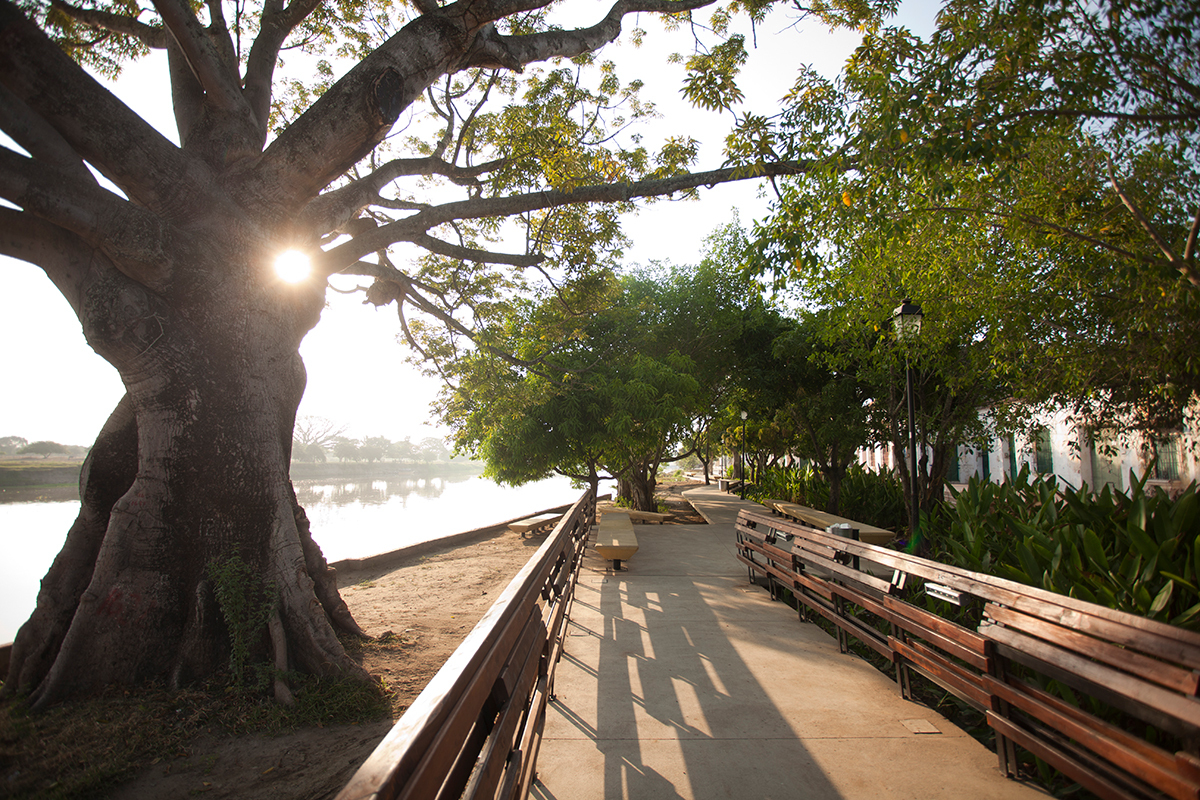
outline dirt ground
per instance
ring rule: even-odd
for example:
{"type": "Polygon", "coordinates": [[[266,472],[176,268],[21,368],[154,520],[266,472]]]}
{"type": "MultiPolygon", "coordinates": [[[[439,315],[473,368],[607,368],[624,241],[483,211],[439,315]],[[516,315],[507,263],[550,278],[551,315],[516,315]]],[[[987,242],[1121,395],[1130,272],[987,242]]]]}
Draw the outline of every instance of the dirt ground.
{"type": "MultiPolygon", "coordinates": [[[[381,641],[363,649],[363,664],[371,674],[380,676],[395,693],[392,717],[399,718],[512,578],[544,542],[545,534],[525,537],[506,531],[497,535],[399,558],[386,566],[338,574],[343,596],[362,628],[381,641]]],[[[315,800],[334,796],[390,729],[392,720],[375,723],[306,729],[276,736],[202,737],[191,742],[182,756],[150,767],[108,796],[119,800],[146,800],[190,795],[245,800],[315,800]]],[[[674,514],[666,524],[705,524],[679,492],[693,483],[659,485],[658,494],[674,514]]]]}

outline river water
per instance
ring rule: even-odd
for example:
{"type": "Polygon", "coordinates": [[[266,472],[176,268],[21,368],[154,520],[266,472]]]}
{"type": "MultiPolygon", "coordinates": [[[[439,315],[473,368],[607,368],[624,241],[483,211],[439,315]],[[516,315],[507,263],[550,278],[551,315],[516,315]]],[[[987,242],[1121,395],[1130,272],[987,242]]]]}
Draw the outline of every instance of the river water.
{"type": "MultiPolygon", "coordinates": [[[[553,478],[519,487],[503,487],[480,476],[338,480],[320,479],[294,481],[299,501],[304,506],[312,524],[313,535],[329,562],[367,556],[528,515],[576,500],[583,491],[572,487],[568,478],[553,478]]],[[[33,609],[40,581],[64,543],[65,535],[78,513],[79,502],[0,502],[0,545],[5,556],[0,560],[0,643],[11,641],[33,609]]]]}

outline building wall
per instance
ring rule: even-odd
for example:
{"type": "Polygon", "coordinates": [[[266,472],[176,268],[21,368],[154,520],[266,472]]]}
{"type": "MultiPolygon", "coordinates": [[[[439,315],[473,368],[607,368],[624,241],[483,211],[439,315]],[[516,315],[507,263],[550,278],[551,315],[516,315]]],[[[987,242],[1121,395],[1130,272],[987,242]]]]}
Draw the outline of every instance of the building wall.
{"type": "MultiPolygon", "coordinates": [[[[1027,464],[1033,474],[1039,471],[1039,448],[1042,452],[1041,466],[1047,466],[1045,453],[1049,451],[1051,471],[1062,481],[1078,489],[1084,483],[1093,488],[1099,483],[1109,483],[1119,490],[1128,490],[1131,471],[1140,477],[1151,468],[1155,447],[1150,437],[1137,434],[1119,438],[1098,437],[1096,442],[1065,412],[1043,414],[1036,421],[1049,434],[1040,441],[1027,441],[1022,437],[992,437],[985,449],[977,445],[958,447],[958,480],[952,483],[963,484],[974,474],[1002,483],[1027,464]]],[[[1175,477],[1151,476],[1147,481],[1147,486],[1161,486],[1168,491],[1180,491],[1193,481],[1200,481],[1200,408],[1194,405],[1185,416],[1184,430],[1164,433],[1163,438],[1174,443],[1172,452],[1168,444],[1163,451],[1164,458],[1175,462],[1175,477]]],[[[889,445],[860,449],[858,462],[868,469],[895,469],[904,452],[889,445]]]]}

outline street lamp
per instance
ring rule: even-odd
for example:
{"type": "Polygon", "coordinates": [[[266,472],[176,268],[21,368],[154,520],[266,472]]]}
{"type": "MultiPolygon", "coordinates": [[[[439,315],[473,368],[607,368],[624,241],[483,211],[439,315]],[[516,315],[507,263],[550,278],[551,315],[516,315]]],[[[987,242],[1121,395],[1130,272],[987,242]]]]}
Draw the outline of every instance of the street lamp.
{"type": "Polygon", "coordinates": [[[745,410],[741,410],[740,415],[743,423],[742,428],[742,450],[740,463],[741,473],[741,488],[740,495],[741,499],[745,500],[745,490],[747,477],[746,472],[746,421],[749,413],[745,410]]]}
{"type": "Polygon", "coordinates": [[[906,370],[906,389],[908,420],[909,450],[910,527],[909,540],[911,545],[915,545],[918,538],[917,450],[915,422],[915,403],[913,381],[913,373],[909,357],[910,346],[916,342],[919,337],[923,315],[920,305],[914,303],[906,297],[893,313],[897,338],[905,346],[906,370]]]}

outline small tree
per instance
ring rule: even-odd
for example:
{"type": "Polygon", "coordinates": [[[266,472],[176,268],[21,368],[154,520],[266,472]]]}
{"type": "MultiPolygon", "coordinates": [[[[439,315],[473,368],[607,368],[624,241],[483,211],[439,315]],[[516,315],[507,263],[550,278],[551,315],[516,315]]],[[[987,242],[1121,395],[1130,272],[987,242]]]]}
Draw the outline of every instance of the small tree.
{"type": "Polygon", "coordinates": [[[34,442],[25,446],[18,450],[18,454],[33,454],[42,455],[45,459],[54,454],[67,454],[67,447],[54,442],[42,440],[34,442]]]}
{"type": "Polygon", "coordinates": [[[333,446],[333,453],[340,461],[356,461],[360,460],[360,444],[354,440],[339,436],[335,440],[333,446]]]}
{"type": "Polygon", "coordinates": [[[387,457],[398,460],[412,460],[415,454],[415,450],[414,446],[408,437],[401,441],[391,442],[387,449],[387,457]]]}
{"type": "Polygon", "coordinates": [[[30,443],[24,437],[9,436],[0,438],[0,454],[9,455],[15,453],[30,443]]]}

